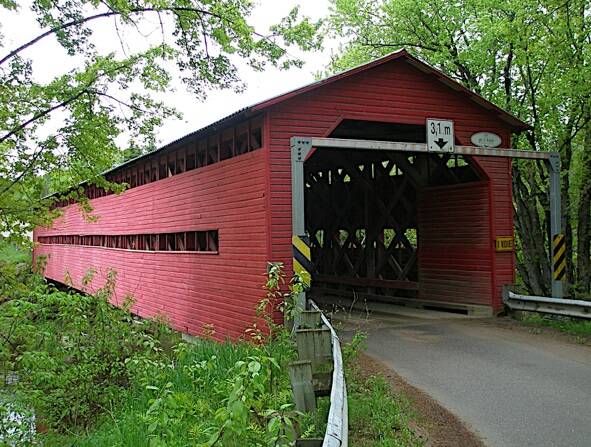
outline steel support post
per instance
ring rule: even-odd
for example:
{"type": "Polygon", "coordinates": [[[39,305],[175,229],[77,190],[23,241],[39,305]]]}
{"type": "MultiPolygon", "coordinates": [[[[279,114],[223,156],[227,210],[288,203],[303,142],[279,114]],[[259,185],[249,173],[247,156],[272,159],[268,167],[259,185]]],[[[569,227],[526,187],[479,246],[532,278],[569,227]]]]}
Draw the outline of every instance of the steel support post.
{"type": "MultiPolygon", "coordinates": [[[[560,254],[556,252],[556,242],[565,239],[562,233],[561,220],[561,196],[560,173],[560,157],[558,153],[553,153],[548,160],[548,164],[550,176],[550,216],[551,232],[550,251],[551,255],[550,258],[552,274],[552,296],[555,298],[563,298],[564,294],[563,286],[564,270],[561,266],[560,259],[554,258],[560,254]]],[[[564,253],[562,253],[562,259],[564,259],[564,253]]]]}
{"type": "MultiPolygon", "coordinates": [[[[306,235],[305,220],[304,184],[304,163],[312,148],[311,139],[298,137],[293,137],[291,140],[291,173],[292,187],[291,191],[292,195],[292,233],[293,237],[300,237],[306,235]]],[[[301,292],[297,298],[296,303],[297,308],[301,311],[306,310],[306,292],[301,292]]],[[[297,328],[299,322],[296,316],[295,327],[297,328]]]]}

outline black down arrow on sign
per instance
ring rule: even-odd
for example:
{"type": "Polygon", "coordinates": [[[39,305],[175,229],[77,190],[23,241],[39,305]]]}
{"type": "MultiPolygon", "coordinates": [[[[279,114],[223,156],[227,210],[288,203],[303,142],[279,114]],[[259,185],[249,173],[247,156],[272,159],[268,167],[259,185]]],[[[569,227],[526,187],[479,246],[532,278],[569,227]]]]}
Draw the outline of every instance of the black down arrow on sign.
{"type": "Polygon", "coordinates": [[[446,146],[448,142],[444,140],[440,137],[439,139],[435,141],[435,145],[436,143],[438,147],[439,146],[440,149],[442,149],[446,146]]]}

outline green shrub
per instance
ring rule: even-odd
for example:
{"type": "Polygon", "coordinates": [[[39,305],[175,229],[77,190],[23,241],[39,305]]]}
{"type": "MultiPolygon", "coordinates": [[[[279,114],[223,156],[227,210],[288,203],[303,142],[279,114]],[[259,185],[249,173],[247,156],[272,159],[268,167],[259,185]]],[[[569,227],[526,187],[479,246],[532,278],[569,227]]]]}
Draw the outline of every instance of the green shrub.
{"type": "MultiPolygon", "coordinates": [[[[273,324],[270,314],[283,301],[280,310],[291,312],[293,296],[299,291],[298,280],[290,282],[290,292],[282,292],[283,274],[279,267],[269,272],[266,296],[258,307],[260,326],[253,324],[242,341],[219,343],[204,338],[195,344],[181,342],[161,323],[133,318],[126,305],[121,309],[108,304],[114,290],[115,274],[110,272],[105,287],[93,296],[67,291],[60,291],[37,279],[24,296],[14,296],[0,305],[0,334],[4,334],[0,342],[0,359],[5,370],[16,373],[20,381],[9,390],[35,412],[40,426],[48,431],[37,438],[45,445],[110,446],[283,446],[293,444],[302,416],[293,410],[287,365],[296,355],[290,333],[273,324]]],[[[85,280],[92,280],[92,272],[85,280]]]]}
{"type": "Polygon", "coordinates": [[[90,430],[68,435],[52,434],[44,437],[44,444],[48,446],[74,445],[91,447],[132,446],[278,446],[290,445],[294,438],[299,416],[293,409],[286,365],[295,356],[289,338],[277,337],[264,346],[242,341],[235,343],[204,340],[196,344],[178,343],[168,361],[159,361],[138,356],[126,363],[133,380],[128,391],[112,410],[107,409],[97,425],[90,430]]]}
{"type": "Polygon", "coordinates": [[[23,298],[9,300],[0,307],[0,333],[4,334],[0,346],[0,358],[5,369],[13,371],[20,378],[13,390],[34,407],[40,420],[50,428],[60,429],[89,425],[106,408],[119,399],[118,395],[127,387],[131,378],[127,362],[137,356],[158,358],[162,356],[158,338],[167,330],[153,322],[135,320],[126,309],[119,309],[109,304],[116,275],[111,273],[104,288],[94,296],[57,290],[40,282],[23,298]]]}

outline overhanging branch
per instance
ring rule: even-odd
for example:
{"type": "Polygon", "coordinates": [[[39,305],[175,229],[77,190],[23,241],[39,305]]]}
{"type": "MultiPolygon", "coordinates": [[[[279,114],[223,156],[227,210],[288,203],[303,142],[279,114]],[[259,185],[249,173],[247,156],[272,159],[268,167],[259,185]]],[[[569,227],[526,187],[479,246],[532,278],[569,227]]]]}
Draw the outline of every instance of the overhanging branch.
{"type": "MultiPolygon", "coordinates": [[[[138,14],[150,12],[154,12],[158,14],[165,12],[172,12],[176,13],[183,12],[192,12],[210,16],[229,23],[234,23],[234,22],[216,13],[197,8],[187,7],[172,7],[168,8],[134,8],[125,12],[114,10],[104,12],[74,20],[61,24],[46,31],[31,40],[11,51],[0,60],[0,66],[13,57],[46,37],[75,26],[81,25],[98,19],[127,14],[138,14]]],[[[281,47],[267,36],[253,31],[254,35],[268,41],[279,48],[281,47]]]]}

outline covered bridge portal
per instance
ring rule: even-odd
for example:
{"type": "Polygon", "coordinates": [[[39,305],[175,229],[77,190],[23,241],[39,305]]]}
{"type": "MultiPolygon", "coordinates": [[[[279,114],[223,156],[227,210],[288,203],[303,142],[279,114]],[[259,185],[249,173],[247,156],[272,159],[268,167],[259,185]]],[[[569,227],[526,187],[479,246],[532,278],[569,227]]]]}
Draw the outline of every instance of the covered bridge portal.
{"type": "MultiPolygon", "coordinates": [[[[428,144],[352,139],[293,137],[292,142],[292,204],[295,269],[306,278],[311,277],[310,293],[316,300],[340,303],[363,299],[459,310],[471,313],[482,312],[489,313],[499,308],[495,300],[494,264],[490,263],[486,200],[479,200],[479,196],[487,187],[486,177],[471,160],[475,156],[497,158],[522,158],[547,161],[550,174],[553,234],[558,234],[560,210],[558,154],[464,146],[453,147],[453,151],[443,153],[430,151],[428,144]],[[490,283],[489,271],[494,274],[490,283]]],[[[562,296],[561,281],[553,281],[553,295],[562,296]]],[[[494,246],[495,251],[512,251],[514,242],[510,240],[509,248],[494,246]]]]}
{"type": "Polygon", "coordinates": [[[402,50],[367,64],[244,109],[149,154],[130,161],[104,174],[111,181],[129,184],[129,188],[118,196],[91,185],[85,186],[98,220],[86,221],[73,203],[58,203],[65,212],[51,227],[35,229],[35,256],[46,256],[46,277],[92,291],[102,285],[109,269],[118,271],[114,302],[121,302],[127,294],[135,297],[133,310],[144,317],[164,313],[177,329],[197,335],[212,324],[217,338],[240,337],[253,320],[268,262],[283,262],[289,274],[293,267],[292,235],[309,236],[312,258],[313,295],[328,297],[364,294],[369,298],[391,301],[395,298],[461,305],[480,305],[493,312],[501,308],[501,287],[514,281],[514,252],[494,250],[497,237],[513,238],[510,156],[522,156],[516,152],[468,147],[474,133],[495,134],[501,147],[511,147],[511,134],[528,128],[525,124],[402,50]],[[437,118],[453,121],[453,152],[433,153],[426,150],[426,119],[437,118]],[[85,286],[88,271],[94,271],[94,279],[85,286]]]}

